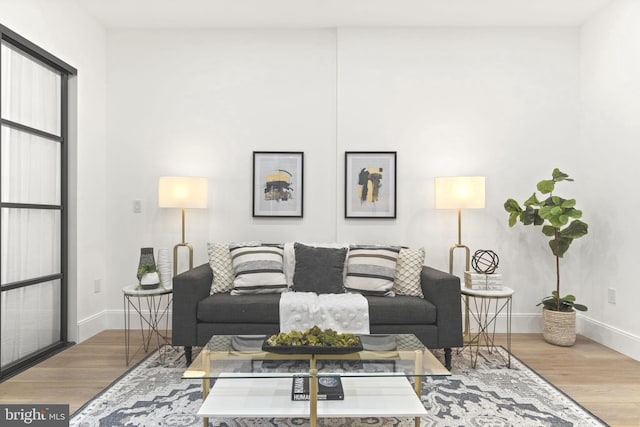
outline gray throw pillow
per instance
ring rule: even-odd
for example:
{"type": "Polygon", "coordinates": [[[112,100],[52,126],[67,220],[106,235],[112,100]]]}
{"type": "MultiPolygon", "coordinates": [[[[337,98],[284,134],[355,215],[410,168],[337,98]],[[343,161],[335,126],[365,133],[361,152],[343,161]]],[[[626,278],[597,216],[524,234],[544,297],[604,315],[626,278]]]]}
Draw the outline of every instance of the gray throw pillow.
{"type": "Polygon", "coordinates": [[[314,292],[318,294],[340,293],[344,293],[343,276],[344,265],[347,252],[347,248],[328,248],[307,246],[299,243],[294,243],[295,259],[295,268],[293,280],[293,290],[297,292],[314,292]]]}

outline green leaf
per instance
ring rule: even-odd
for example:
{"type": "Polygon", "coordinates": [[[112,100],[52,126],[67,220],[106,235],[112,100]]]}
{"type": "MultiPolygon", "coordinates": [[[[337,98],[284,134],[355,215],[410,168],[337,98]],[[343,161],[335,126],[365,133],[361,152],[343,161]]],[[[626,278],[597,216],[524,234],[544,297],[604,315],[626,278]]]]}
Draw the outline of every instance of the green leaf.
{"type": "Polygon", "coordinates": [[[537,184],[537,188],[542,194],[546,194],[551,193],[554,189],[555,185],[555,181],[553,180],[542,180],[537,184]]]}
{"type": "Polygon", "coordinates": [[[551,214],[552,207],[550,206],[545,206],[541,208],[540,208],[538,213],[542,218],[546,219],[550,217],[551,217],[552,213],[551,214]]]}
{"type": "Polygon", "coordinates": [[[513,227],[516,224],[518,219],[520,215],[518,212],[511,212],[509,216],[509,227],[513,227]]]}
{"type": "Polygon", "coordinates": [[[505,210],[510,213],[516,212],[518,213],[522,211],[521,207],[519,206],[518,202],[511,198],[506,201],[505,200],[504,206],[505,210]]]}
{"type": "Polygon", "coordinates": [[[570,295],[567,295],[561,299],[562,302],[566,302],[571,303],[575,302],[576,299],[574,295],[568,294],[570,295]]]}
{"type": "Polygon", "coordinates": [[[575,304],[574,303],[573,308],[580,311],[587,311],[588,309],[585,305],[579,304],[575,304]]]}
{"type": "Polygon", "coordinates": [[[560,171],[558,168],[554,168],[553,173],[552,171],[552,176],[555,181],[558,182],[565,180],[569,180],[573,181],[572,180],[567,178],[569,178],[569,175],[560,171]]]}
{"type": "Polygon", "coordinates": [[[559,215],[558,220],[562,225],[566,225],[569,221],[569,217],[566,215],[559,215]]]}
{"type": "Polygon", "coordinates": [[[534,225],[538,226],[543,225],[544,221],[545,220],[536,213],[535,217],[534,218],[534,225]]]}
{"type": "Polygon", "coordinates": [[[555,298],[549,297],[545,297],[541,302],[537,304],[537,306],[541,305],[548,310],[556,311],[556,302],[555,298]]]}
{"type": "Polygon", "coordinates": [[[534,224],[537,214],[538,216],[537,210],[532,208],[531,206],[527,206],[527,208],[521,213],[520,218],[523,224],[525,225],[529,225],[534,224]]]}
{"type": "Polygon", "coordinates": [[[571,209],[573,208],[569,209],[564,213],[568,216],[574,219],[581,218],[582,216],[582,212],[581,210],[571,209]]]}
{"type": "Polygon", "coordinates": [[[567,227],[560,231],[560,236],[564,238],[576,239],[588,234],[588,225],[580,220],[573,220],[567,227]]]}
{"type": "Polygon", "coordinates": [[[541,203],[538,199],[535,193],[534,193],[524,202],[524,206],[539,206],[542,204],[541,203]]]}
{"type": "Polygon", "coordinates": [[[546,309],[554,311],[556,309],[556,305],[555,301],[548,300],[543,302],[544,306],[546,309]]]}
{"type": "Polygon", "coordinates": [[[556,217],[563,213],[563,209],[561,207],[557,206],[553,206],[550,210],[550,214],[555,217],[556,217]]]}
{"type": "Polygon", "coordinates": [[[572,208],[576,205],[576,203],[575,199],[570,199],[568,200],[564,200],[561,205],[561,207],[565,209],[572,208]]]}
{"type": "Polygon", "coordinates": [[[557,229],[555,227],[548,225],[544,225],[542,229],[542,233],[547,236],[550,237],[554,237],[557,229]]]}
{"type": "Polygon", "coordinates": [[[556,206],[560,207],[562,203],[562,199],[558,196],[552,196],[550,199],[552,204],[555,206],[556,206]]]}
{"type": "Polygon", "coordinates": [[[566,225],[566,223],[562,223],[558,216],[549,216],[547,219],[553,227],[558,228],[558,229],[565,225],[566,225]]]}

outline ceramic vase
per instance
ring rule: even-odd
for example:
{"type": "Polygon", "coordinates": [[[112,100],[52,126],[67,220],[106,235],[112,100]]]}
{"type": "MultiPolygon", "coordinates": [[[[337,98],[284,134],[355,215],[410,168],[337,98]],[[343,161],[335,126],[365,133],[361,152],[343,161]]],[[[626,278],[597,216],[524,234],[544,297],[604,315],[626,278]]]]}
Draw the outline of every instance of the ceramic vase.
{"type": "Polygon", "coordinates": [[[162,287],[167,288],[172,288],[172,279],[171,264],[169,256],[169,249],[163,248],[158,250],[158,256],[157,267],[160,277],[160,282],[162,287]]]}
{"type": "Polygon", "coordinates": [[[153,248],[141,248],[141,251],[137,276],[139,282],[142,289],[154,289],[158,287],[160,281],[158,276],[154,257],[153,248]]]}

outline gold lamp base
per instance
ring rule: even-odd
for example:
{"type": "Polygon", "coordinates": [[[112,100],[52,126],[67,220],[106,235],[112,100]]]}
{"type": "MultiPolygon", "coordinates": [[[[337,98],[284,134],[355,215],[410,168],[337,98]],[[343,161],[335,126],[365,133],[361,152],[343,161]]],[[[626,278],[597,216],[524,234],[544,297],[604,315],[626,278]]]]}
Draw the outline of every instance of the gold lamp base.
{"type": "Polygon", "coordinates": [[[183,242],[178,244],[174,246],[173,257],[174,257],[173,268],[173,273],[174,277],[177,276],[178,266],[178,252],[180,247],[187,247],[189,254],[189,270],[193,269],[193,248],[191,244],[183,242]]]}
{"type": "MultiPolygon", "coordinates": [[[[470,259],[471,259],[469,247],[461,243],[461,209],[458,209],[458,243],[451,246],[450,250],[449,269],[449,273],[453,275],[454,253],[455,250],[461,248],[465,250],[465,271],[470,271],[470,259]]],[[[469,297],[465,295],[465,314],[464,319],[463,342],[467,345],[470,341],[470,324],[469,301],[469,297]]]]}
{"type": "Polygon", "coordinates": [[[183,207],[182,212],[182,242],[174,246],[174,254],[173,273],[174,277],[177,276],[178,266],[178,251],[180,247],[187,247],[189,254],[189,270],[193,269],[193,248],[191,244],[185,242],[185,210],[183,207]]]}
{"type": "MultiPolygon", "coordinates": [[[[450,247],[449,274],[453,274],[454,255],[454,251],[460,248],[465,250],[465,271],[469,271],[470,265],[470,249],[465,245],[458,243],[450,247]]],[[[465,295],[465,315],[464,319],[463,342],[467,345],[470,341],[470,326],[469,305],[468,303],[469,297],[465,295]]]]}

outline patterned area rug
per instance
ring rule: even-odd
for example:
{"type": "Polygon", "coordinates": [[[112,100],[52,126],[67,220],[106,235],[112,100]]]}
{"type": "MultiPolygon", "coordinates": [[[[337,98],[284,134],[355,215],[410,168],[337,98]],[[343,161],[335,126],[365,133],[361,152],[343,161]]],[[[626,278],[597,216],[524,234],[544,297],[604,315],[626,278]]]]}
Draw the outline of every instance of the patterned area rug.
{"type": "MultiPolygon", "coordinates": [[[[422,418],[421,426],[607,426],[605,424],[512,356],[511,370],[504,366],[505,349],[500,348],[498,354],[480,354],[476,369],[471,369],[468,354],[453,355],[452,376],[428,377],[423,386],[422,401],[429,415],[422,418]]],[[[202,426],[202,420],[195,415],[201,403],[201,385],[199,381],[184,380],[180,378],[185,369],[183,357],[179,359],[171,347],[164,347],[164,364],[157,352],[147,358],[74,414],[70,421],[70,426],[83,427],[150,426],[202,426]]],[[[309,425],[308,419],[257,418],[210,419],[210,427],[261,427],[266,426],[303,427],[309,425]]],[[[338,419],[329,418],[319,420],[319,426],[332,426],[402,427],[415,425],[413,419],[376,417],[372,418],[338,419]]],[[[435,351],[437,357],[443,361],[442,353],[435,351]]]]}

